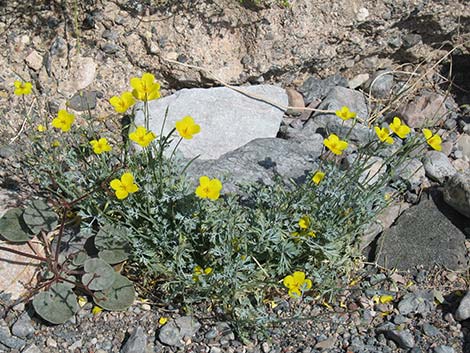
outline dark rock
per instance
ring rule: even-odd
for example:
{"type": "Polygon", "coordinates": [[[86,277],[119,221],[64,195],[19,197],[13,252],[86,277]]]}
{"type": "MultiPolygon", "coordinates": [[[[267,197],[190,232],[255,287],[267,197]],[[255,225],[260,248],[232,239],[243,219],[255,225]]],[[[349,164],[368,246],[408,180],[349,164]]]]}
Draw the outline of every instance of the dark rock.
{"type": "Polygon", "coordinates": [[[147,343],[147,336],[141,326],[138,326],[129,338],[121,349],[121,353],[140,353],[145,351],[147,343]]]}
{"type": "Polygon", "coordinates": [[[102,45],[101,49],[107,54],[114,54],[120,50],[120,47],[117,45],[113,43],[105,43],[107,44],[102,45]]]}
{"type": "Polygon", "coordinates": [[[465,236],[438,208],[432,200],[423,200],[418,205],[407,210],[399,217],[394,226],[384,232],[378,241],[376,260],[381,266],[403,270],[407,270],[419,265],[425,268],[432,268],[435,264],[439,264],[449,269],[456,270],[466,268],[467,264],[465,246],[465,236]]]}
{"type": "Polygon", "coordinates": [[[103,38],[111,41],[115,41],[118,37],[118,33],[116,31],[108,30],[104,30],[102,34],[102,36],[103,38]]]}
{"type": "Polygon", "coordinates": [[[315,134],[308,140],[286,140],[274,138],[257,139],[234,151],[225,154],[217,160],[194,161],[187,170],[188,176],[196,182],[201,175],[207,175],[211,178],[216,177],[223,180],[224,192],[234,192],[238,190],[237,184],[261,182],[266,185],[272,184],[275,176],[279,176],[286,181],[291,178],[300,183],[306,181],[306,175],[315,168],[323,147],[323,139],[321,135],[315,134]]]}
{"type": "Polygon", "coordinates": [[[343,77],[339,75],[334,75],[327,78],[323,80],[312,77],[308,78],[302,85],[299,90],[303,94],[305,101],[306,105],[316,99],[322,99],[327,96],[329,92],[333,87],[337,86],[348,87],[348,81],[343,77]]]}
{"type": "Polygon", "coordinates": [[[393,341],[401,348],[406,349],[410,349],[414,347],[415,345],[415,341],[413,336],[410,331],[406,330],[400,331],[402,330],[391,330],[385,332],[385,336],[389,339],[393,341]]]}
{"type": "Polygon", "coordinates": [[[95,109],[97,101],[97,96],[98,92],[94,91],[86,91],[82,92],[75,93],[68,102],[68,107],[76,111],[85,111],[95,109]]]}

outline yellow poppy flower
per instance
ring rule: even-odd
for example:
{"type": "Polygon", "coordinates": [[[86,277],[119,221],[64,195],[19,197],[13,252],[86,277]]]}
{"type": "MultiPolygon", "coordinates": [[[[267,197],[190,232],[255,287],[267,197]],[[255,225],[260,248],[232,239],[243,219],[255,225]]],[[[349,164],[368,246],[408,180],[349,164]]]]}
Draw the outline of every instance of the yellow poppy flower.
{"type": "Polygon", "coordinates": [[[305,273],[301,271],[297,271],[290,275],[286,276],[283,280],[284,286],[288,288],[288,295],[292,298],[297,298],[301,297],[302,293],[307,290],[309,290],[312,286],[312,281],[305,278],[305,273]]]}
{"type": "Polygon", "coordinates": [[[438,135],[437,134],[433,135],[432,131],[428,129],[423,129],[422,131],[424,136],[425,136],[427,142],[434,150],[441,151],[442,149],[441,145],[442,141],[441,137],[438,135]]]}
{"type": "Polygon", "coordinates": [[[136,77],[131,79],[130,83],[133,89],[132,94],[136,99],[143,101],[148,101],[160,98],[160,84],[155,81],[155,76],[149,73],[144,73],[140,79],[136,77]]]}
{"type": "Polygon", "coordinates": [[[206,176],[201,176],[199,179],[200,185],[197,187],[195,192],[198,197],[203,198],[208,198],[212,200],[216,200],[219,198],[221,189],[222,189],[222,184],[218,178],[210,179],[206,176]]]}
{"type": "Polygon", "coordinates": [[[135,101],[133,96],[131,92],[124,92],[120,97],[118,96],[113,96],[109,101],[112,106],[113,106],[118,113],[122,113],[126,112],[129,108],[135,104],[135,101]]]}
{"type": "Polygon", "coordinates": [[[71,128],[71,126],[74,121],[75,117],[73,114],[69,113],[65,110],[60,110],[59,109],[58,116],[52,120],[52,126],[58,129],[62,129],[62,132],[68,132],[71,128]]]}
{"type": "Polygon", "coordinates": [[[121,179],[115,179],[110,182],[110,184],[111,188],[116,191],[115,192],[116,197],[120,200],[127,198],[130,193],[134,193],[138,191],[139,190],[138,186],[134,183],[134,178],[132,174],[130,173],[124,173],[121,177],[121,179]]]}
{"type": "Polygon", "coordinates": [[[325,173],[320,171],[317,171],[312,178],[312,182],[316,184],[317,185],[324,179],[325,175],[325,173]]]}
{"type": "Polygon", "coordinates": [[[391,130],[398,136],[402,139],[404,139],[411,131],[411,130],[406,124],[402,123],[400,119],[398,117],[394,117],[393,122],[389,125],[391,130]]]}
{"type": "Polygon", "coordinates": [[[356,113],[355,112],[351,112],[347,106],[343,106],[340,110],[336,110],[335,113],[335,114],[343,120],[345,121],[356,117],[356,113]]]}
{"type": "Polygon", "coordinates": [[[31,94],[32,90],[32,84],[29,82],[21,82],[23,81],[16,80],[14,83],[15,91],[14,89],[14,94],[18,96],[31,94]]]}
{"type": "Polygon", "coordinates": [[[92,146],[94,153],[99,154],[104,153],[102,152],[107,152],[111,151],[112,147],[109,144],[106,138],[101,138],[98,140],[94,140],[90,141],[90,145],[92,146]]]}
{"type": "Polygon", "coordinates": [[[193,118],[189,116],[185,116],[182,120],[176,122],[176,129],[180,135],[182,137],[186,139],[192,139],[193,135],[196,134],[200,132],[200,126],[194,122],[193,118]]]}
{"type": "Polygon", "coordinates": [[[388,128],[384,127],[385,128],[380,128],[377,126],[374,127],[374,128],[377,135],[380,140],[381,141],[389,144],[393,144],[394,140],[393,139],[390,135],[390,131],[388,128]]]}
{"type": "Polygon", "coordinates": [[[159,324],[163,326],[165,324],[168,322],[168,318],[166,317],[160,317],[159,320],[159,324]]]}
{"type": "Polygon", "coordinates": [[[305,215],[301,217],[298,223],[299,227],[301,230],[305,230],[309,228],[311,223],[311,222],[310,218],[306,215],[305,215]]]}
{"type": "Polygon", "coordinates": [[[344,150],[348,147],[348,143],[346,141],[339,139],[338,135],[332,134],[326,139],[324,139],[324,144],[330,151],[336,155],[341,155],[344,150]]]}
{"type": "Polygon", "coordinates": [[[138,126],[135,131],[129,134],[129,138],[133,141],[140,145],[142,147],[147,147],[156,137],[156,136],[153,132],[149,131],[144,127],[142,126],[138,126]]]}
{"type": "Polygon", "coordinates": [[[40,124],[37,126],[37,131],[41,132],[45,132],[47,129],[44,125],[40,124]]]}

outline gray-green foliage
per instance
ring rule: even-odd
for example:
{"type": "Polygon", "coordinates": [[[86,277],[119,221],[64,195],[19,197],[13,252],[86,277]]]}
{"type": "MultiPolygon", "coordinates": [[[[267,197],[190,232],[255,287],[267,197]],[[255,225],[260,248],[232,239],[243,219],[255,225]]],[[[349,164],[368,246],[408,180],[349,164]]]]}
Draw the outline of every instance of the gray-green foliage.
{"type": "Polygon", "coordinates": [[[126,237],[126,230],[121,228],[116,227],[109,224],[100,229],[96,235],[94,243],[96,247],[99,251],[98,257],[110,264],[115,264],[127,260],[130,250],[129,245],[125,239],[126,237]]]}
{"type": "Polygon", "coordinates": [[[92,258],[85,261],[84,264],[84,269],[85,273],[82,277],[82,283],[90,289],[95,291],[109,288],[113,284],[114,280],[114,275],[115,273],[112,267],[101,259],[92,258]]]}
{"type": "Polygon", "coordinates": [[[114,280],[111,287],[99,292],[95,292],[96,300],[95,298],[96,304],[105,309],[113,311],[122,311],[127,309],[134,302],[135,296],[135,292],[133,284],[130,280],[123,276],[115,272],[114,276],[114,280]]]}
{"type": "Polygon", "coordinates": [[[14,242],[25,242],[29,240],[32,235],[24,222],[23,217],[23,209],[18,208],[14,208],[7,211],[0,219],[0,233],[3,237],[9,241],[14,242]]]}
{"type": "Polygon", "coordinates": [[[55,283],[47,290],[39,293],[34,297],[32,302],[35,310],[43,319],[54,324],[60,324],[65,322],[73,316],[78,311],[77,297],[69,286],[63,283],[55,283]]]}
{"type": "Polygon", "coordinates": [[[23,217],[24,221],[31,230],[33,234],[37,234],[43,230],[49,232],[53,230],[57,225],[57,214],[42,200],[33,200],[28,207],[24,210],[23,217]]]}

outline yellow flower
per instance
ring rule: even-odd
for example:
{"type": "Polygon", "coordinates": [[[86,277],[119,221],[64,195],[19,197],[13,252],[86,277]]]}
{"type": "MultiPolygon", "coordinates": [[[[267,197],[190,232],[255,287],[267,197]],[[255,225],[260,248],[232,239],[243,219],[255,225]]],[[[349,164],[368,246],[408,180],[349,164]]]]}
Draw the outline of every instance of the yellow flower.
{"type": "Polygon", "coordinates": [[[79,296],[78,299],[78,303],[80,307],[82,307],[88,302],[86,298],[87,297],[81,296],[79,296]]]}
{"type": "Polygon", "coordinates": [[[58,140],[54,140],[51,144],[52,147],[57,148],[55,147],[60,147],[60,142],[58,140]]]}
{"type": "Polygon", "coordinates": [[[297,271],[290,275],[286,276],[283,280],[283,285],[289,289],[288,293],[291,298],[299,298],[305,290],[309,290],[312,286],[312,281],[305,278],[305,273],[301,271],[297,271]]]}
{"type": "Polygon", "coordinates": [[[377,135],[380,140],[381,141],[389,144],[393,144],[394,140],[393,139],[390,135],[390,132],[388,128],[384,127],[385,128],[380,128],[377,126],[374,127],[374,128],[377,135]]]}
{"type": "Polygon", "coordinates": [[[37,131],[42,132],[44,132],[48,129],[43,125],[39,124],[37,127],[37,131]]]}
{"type": "Polygon", "coordinates": [[[182,137],[186,139],[192,139],[193,135],[199,133],[200,131],[200,126],[196,124],[195,123],[192,117],[188,116],[186,116],[181,120],[176,122],[176,129],[180,135],[182,137]]]}
{"type": "Polygon", "coordinates": [[[310,218],[306,215],[305,215],[301,217],[298,223],[301,230],[305,230],[309,228],[311,223],[311,222],[310,218]]]}
{"type": "Polygon", "coordinates": [[[391,295],[381,295],[379,298],[379,302],[383,304],[386,304],[392,301],[393,301],[394,297],[391,295]]]}
{"type": "Polygon", "coordinates": [[[398,136],[402,139],[403,139],[409,134],[411,130],[408,126],[401,122],[401,121],[398,117],[394,117],[393,122],[389,125],[391,130],[398,136]]]}
{"type": "Polygon", "coordinates": [[[95,316],[102,312],[103,309],[102,308],[98,306],[94,306],[92,309],[92,314],[95,316]]]}
{"type": "Polygon", "coordinates": [[[113,190],[115,190],[116,197],[120,200],[127,198],[130,193],[134,193],[138,191],[139,190],[138,186],[134,183],[134,178],[132,174],[130,173],[124,173],[121,177],[121,179],[115,179],[110,182],[110,185],[113,190]]]}
{"type": "Polygon", "coordinates": [[[112,149],[108,142],[106,138],[101,138],[98,140],[94,140],[90,141],[90,145],[92,146],[94,153],[99,154],[103,153],[104,152],[108,152],[112,149]]]}
{"type": "Polygon", "coordinates": [[[129,138],[133,141],[140,145],[142,147],[147,147],[156,137],[156,136],[153,132],[149,131],[144,127],[142,126],[138,126],[135,131],[129,134],[129,138]]]}
{"type": "Polygon", "coordinates": [[[148,101],[156,99],[160,97],[160,84],[155,81],[155,76],[149,73],[144,73],[140,79],[136,77],[131,79],[130,83],[133,89],[132,93],[135,98],[142,101],[148,101]]]}
{"type": "Polygon", "coordinates": [[[341,155],[344,150],[348,147],[348,143],[344,140],[340,140],[338,136],[334,134],[332,134],[326,139],[324,139],[324,144],[330,151],[336,155],[341,155]]]}
{"type": "Polygon", "coordinates": [[[214,270],[210,267],[208,267],[204,269],[200,266],[195,266],[193,270],[193,274],[192,278],[194,282],[198,282],[199,280],[199,276],[204,275],[210,275],[213,271],[214,270]]]}
{"type": "Polygon", "coordinates": [[[15,88],[14,93],[15,95],[19,96],[23,95],[27,95],[31,94],[32,90],[32,84],[29,82],[22,82],[18,80],[17,79],[14,83],[15,88]]]}
{"type": "Polygon", "coordinates": [[[316,184],[317,185],[324,179],[325,175],[325,173],[320,171],[317,171],[312,178],[312,182],[316,184]]]}
{"type": "Polygon", "coordinates": [[[438,135],[437,134],[433,135],[432,131],[428,129],[423,129],[422,131],[425,137],[427,142],[434,150],[441,151],[442,149],[441,145],[442,141],[441,137],[438,135]]]}
{"type": "Polygon", "coordinates": [[[57,117],[52,120],[52,126],[54,127],[62,130],[62,132],[68,132],[71,128],[72,123],[73,123],[75,118],[73,114],[69,113],[65,110],[59,110],[58,115],[57,117]]]}
{"type": "Polygon", "coordinates": [[[356,117],[356,113],[355,112],[351,112],[347,106],[343,106],[340,110],[336,110],[335,112],[338,117],[345,121],[356,117]]]}
{"type": "Polygon", "coordinates": [[[163,326],[165,324],[168,322],[168,318],[166,317],[160,317],[159,320],[159,324],[163,326]]]}
{"type": "Polygon", "coordinates": [[[135,101],[133,96],[131,92],[124,92],[120,97],[118,96],[113,96],[109,101],[112,106],[113,106],[118,113],[122,113],[126,112],[129,108],[135,104],[135,101]]]}
{"type": "Polygon", "coordinates": [[[197,187],[195,192],[198,197],[203,198],[208,198],[212,200],[216,200],[219,198],[221,189],[222,189],[222,184],[218,178],[210,179],[206,176],[201,176],[199,179],[200,185],[197,187]]]}

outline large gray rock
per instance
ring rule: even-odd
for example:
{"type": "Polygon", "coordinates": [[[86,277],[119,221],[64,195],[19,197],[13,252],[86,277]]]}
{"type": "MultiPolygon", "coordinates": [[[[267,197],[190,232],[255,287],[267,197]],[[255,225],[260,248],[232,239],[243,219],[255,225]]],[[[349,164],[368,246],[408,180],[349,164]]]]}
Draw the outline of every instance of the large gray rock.
{"type": "Polygon", "coordinates": [[[379,239],[377,246],[376,261],[382,266],[389,268],[396,268],[400,270],[407,270],[419,265],[425,268],[431,268],[437,263],[449,269],[456,270],[463,269],[467,267],[465,244],[465,235],[443,214],[432,200],[423,200],[418,205],[407,210],[396,220],[396,225],[385,231],[379,239]]]}
{"type": "MultiPolygon", "coordinates": [[[[368,117],[368,108],[363,94],[357,91],[338,86],[331,89],[325,99],[323,100],[318,109],[335,111],[341,109],[342,106],[347,106],[351,111],[356,113],[358,118],[366,121],[368,117]]],[[[334,114],[329,114],[319,113],[312,116],[305,125],[302,131],[305,135],[310,135],[323,129],[330,133],[334,133],[343,138],[348,134],[353,124],[353,119],[344,121],[334,114]]],[[[361,123],[357,123],[349,134],[348,140],[358,143],[363,144],[369,141],[373,134],[371,130],[361,123]]]]}
{"type": "Polygon", "coordinates": [[[462,299],[456,311],[454,316],[457,321],[461,321],[466,320],[470,317],[470,290],[468,290],[464,297],[462,299]]]}
{"type": "MultiPolygon", "coordinates": [[[[288,98],[284,89],[273,85],[261,85],[255,86],[239,87],[244,91],[261,99],[250,98],[229,88],[221,87],[206,89],[183,89],[170,96],[149,102],[149,128],[158,135],[161,131],[166,109],[169,108],[168,115],[163,131],[165,135],[175,127],[175,122],[188,115],[192,117],[201,128],[201,132],[189,140],[182,139],[178,149],[186,158],[192,158],[200,154],[200,159],[217,159],[223,154],[234,150],[257,138],[273,137],[277,135],[284,113],[281,109],[260,100],[265,99],[280,105],[287,106],[288,98]]],[[[136,109],[136,123],[143,126],[142,103],[136,109]]],[[[175,138],[172,147],[176,144],[178,138],[175,138]]]]}
{"type": "Polygon", "coordinates": [[[430,178],[441,183],[442,183],[448,178],[452,176],[457,172],[456,170],[444,153],[437,151],[432,150],[426,153],[423,160],[423,164],[425,172],[430,178]]]}
{"type": "Polygon", "coordinates": [[[314,133],[309,140],[286,140],[274,138],[257,139],[240,148],[224,155],[217,160],[195,160],[187,170],[188,177],[195,183],[202,174],[213,178],[217,177],[223,181],[223,192],[238,192],[237,184],[260,182],[267,185],[271,185],[276,175],[282,177],[286,181],[291,178],[298,182],[304,182],[307,174],[313,170],[317,164],[317,160],[321,153],[323,140],[322,136],[314,133]]]}
{"type": "Polygon", "coordinates": [[[456,173],[445,185],[443,194],[445,202],[457,211],[466,217],[470,218],[470,170],[465,173],[456,173]]]}

